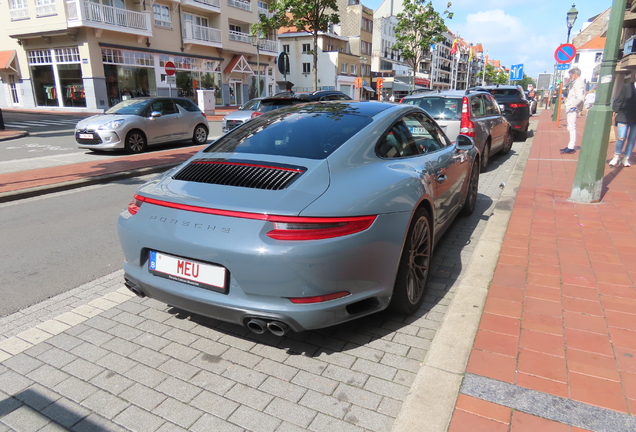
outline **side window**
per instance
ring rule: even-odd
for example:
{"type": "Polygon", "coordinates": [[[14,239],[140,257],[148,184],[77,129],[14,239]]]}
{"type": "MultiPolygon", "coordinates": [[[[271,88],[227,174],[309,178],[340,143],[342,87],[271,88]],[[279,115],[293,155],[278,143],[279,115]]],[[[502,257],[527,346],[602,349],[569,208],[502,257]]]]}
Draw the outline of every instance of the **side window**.
{"type": "Polygon", "coordinates": [[[486,114],[498,116],[501,115],[498,104],[497,103],[492,96],[488,95],[483,95],[486,106],[486,114]]]}
{"type": "Polygon", "coordinates": [[[483,101],[481,96],[480,95],[476,95],[471,98],[471,109],[473,117],[477,118],[482,117],[486,114],[485,113],[483,101]]]}
{"type": "Polygon", "coordinates": [[[403,120],[401,120],[393,126],[385,136],[381,138],[376,151],[379,157],[386,158],[396,158],[412,156],[420,153],[412,136],[403,120]]]}
{"type": "Polygon", "coordinates": [[[162,114],[165,115],[174,114],[178,113],[178,110],[174,104],[171,100],[162,100],[163,108],[162,114]]]}
{"type": "Polygon", "coordinates": [[[450,144],[446,136],[436,124],[426,116],[418,113],[414,113],[406,116],[405,115],[404,122],[408,127],[411,134],[420,153],[430,153],[442,149],[450,144]]]}
{"type": "Polygon", "coordinates": [[[175,100],[175,103],[187,111],[191,112],[195,112],[200,111],[199,107],[192,102],[192,101],[188,99],[184,99],[182,100],[175,100]]]}

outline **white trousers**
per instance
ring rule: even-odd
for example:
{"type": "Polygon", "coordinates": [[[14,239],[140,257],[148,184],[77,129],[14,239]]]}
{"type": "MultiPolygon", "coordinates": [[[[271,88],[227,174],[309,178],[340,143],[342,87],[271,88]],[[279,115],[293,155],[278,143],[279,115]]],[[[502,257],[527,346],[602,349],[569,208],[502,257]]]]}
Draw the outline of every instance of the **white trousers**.
{"type": "Polygon", "coordinates": [[[567,147],[571,149],[575,149],[576,139],[576,122],[578,115],[578,111],[571,111],[573,112],[568,111],[566,114],[567,125],[567,129],[569,132],[570,137],[569,142],[567,147]]]}

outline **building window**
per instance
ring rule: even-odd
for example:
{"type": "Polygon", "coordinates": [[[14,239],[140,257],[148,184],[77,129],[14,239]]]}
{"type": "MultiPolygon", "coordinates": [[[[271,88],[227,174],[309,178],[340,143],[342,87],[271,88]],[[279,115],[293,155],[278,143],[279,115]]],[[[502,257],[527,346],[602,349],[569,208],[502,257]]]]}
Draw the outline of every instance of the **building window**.
{"type": "Polygon", "coordinates": [[[311,50],[310,45],[311,44],[302,44],[302,53],[305,54],[309,54],[311,50]]]}
{"type": "Polygon", "coordinates": [[[241,26],[230,24],[229,27],[230,31],[234,31],[240,33],[242,33],[241,26]]]}
{"type": "Polygon", "coordinates": [[[156,27],[168,28],[169,30],[172,26],[171,23],[171,19],[170,8],[167,6],[154,3],[153,7],[154,17],[156,27]]]}
{"type": "Polygon", "coordinates": [[[55,0],[36,0],[36,14],[39,18],[39,16],[48,16],[56,14],[56,9],[55,0]]]}
{"type": "Polygon", "coordinates": [[[354,64],[352,64],[350,68],[350,74],[352,75],[356,75],[356,65],[354,64]]]}
{"type": "Polygon", "coordinates": [[[29,18],[27,0],[10,0],[9,3],[10,14],[11,20],[25,19],[29,18]]]}
{"type": "Polygon", "coordinates": [[[287,44],[282,46],[283,48],[283,52],[289,53],[290,51],[290,45],[287,44]]]}
{"type": "Polygon", "coordinates": [[[368,32],[372,32],[373,28],[373,21],[369,19],[365,18],[362,18],[362,30],[364,30],[368,32]]]}
{"type": "Polygon", "coordinates": [[[310,73],[311,71],[311,64],[309,63],[302,63],[303,71],[303,73],[310,73]]]}
{"type": "Polygon", "coordinates": [[[37,106],[76,107],[86,107],[86,102],[82,76],[79,51],[77,47],[27,51],[27,54],[37,106]]]}
{"type": "Polygon", "coordinates": [[[598,62],[600,62],[602,59],[602,55],[604,54],[600,53],[596,53],[595,56],[595,60],[593,61],[598,62]]]}
{"type": "Polygon", "coordinates": [[[341,73],[343,74],[347,74],[348,68],[348,64],[346,63],[341,63],[341,73]]]}

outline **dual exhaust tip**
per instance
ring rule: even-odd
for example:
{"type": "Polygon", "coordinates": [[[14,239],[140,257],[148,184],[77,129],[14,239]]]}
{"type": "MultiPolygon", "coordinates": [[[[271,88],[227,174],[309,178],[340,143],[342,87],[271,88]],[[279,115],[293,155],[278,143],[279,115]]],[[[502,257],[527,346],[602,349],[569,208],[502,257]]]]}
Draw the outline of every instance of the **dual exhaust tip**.
{"type": "Polygon", "coordinates": [[[267,329],[273,334],[280,337],[284,336],[290,329],[288,325],[282,322],[278,321],[271,321],[267,322],[263,320],[259,319],[251,319],[247,324],[247,328],[253,332],[257,334],[263,334],[267,329]]]}
{"type": "MultiPolygon", "coordinates": [[[[283,336],[291,329],[288,325],[279,321],[271,321],[267,322],[263,320],[254,318],[247,323],[247,328],[257,334],[262,334],[268,330],[276,336],[283,336]]],[[[127,279],[125,281],[125,286],[137,296],[141,298],[146,297],[146,296],[137,284],[127,279]]]]}

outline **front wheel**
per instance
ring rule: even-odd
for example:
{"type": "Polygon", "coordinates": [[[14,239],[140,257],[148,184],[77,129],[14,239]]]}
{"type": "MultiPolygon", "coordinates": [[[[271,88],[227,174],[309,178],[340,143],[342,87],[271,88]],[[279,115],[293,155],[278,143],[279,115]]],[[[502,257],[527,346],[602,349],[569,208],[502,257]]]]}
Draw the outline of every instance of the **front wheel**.
{"type": "Polygon", "coordinates": [[[432,238],[430,217],[426,209],[421,208],[416,211],[408,231],[406,240],[400,261],[391,301],[389,308],[395,312],[405,314],[412,314],[419,308],[423,300],[430,268],[432,253],[432,238]]]}
{"type": "Polygon", "coordinates": [[[460,215],[465,216],[469,216],[473,213],[476,206],[477,196],[478,192],[479,176],[479,167],[476,161],[471,170],[470,178],[466,198],[464,204],[460,212],[460,215]]]}
{"type": "Polygon", "coordinates": [[[141,131],[130,131],[126,137],[125,144],[125,148],[126,152],[132,154],[141,153],[145,150],[147,145],[146,138],[141,131]]]}
{"type": "Polygon", "coordinates": [[[193,137],[192,140],[194,144],[205,144],[207,141],[208,133],[206,128],[202,125],[197,125],[193,133],[193,137]]]}

